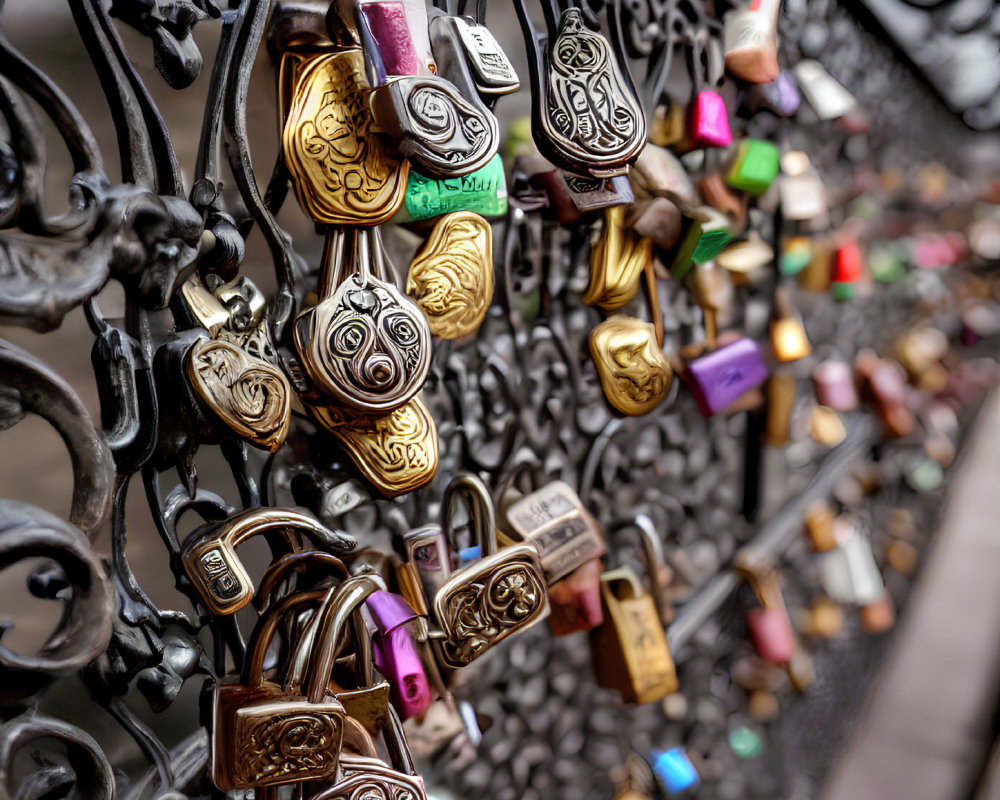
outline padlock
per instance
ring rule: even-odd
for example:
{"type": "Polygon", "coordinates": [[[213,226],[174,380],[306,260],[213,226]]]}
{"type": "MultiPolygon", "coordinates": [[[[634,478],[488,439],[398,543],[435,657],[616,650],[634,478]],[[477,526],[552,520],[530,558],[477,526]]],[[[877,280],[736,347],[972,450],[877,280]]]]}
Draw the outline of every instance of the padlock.
{"type": "Polygon", "coordinates": [[[497,154],[478,170],[458,178],[437,178],[426,175],[411,168],[406,186],[403,205],[392,221],[398,223],[423,220],[458,211],[468,211],[490,218],[506,216],[508,204],[507,184],[501,155],[497,154]]]}
{"type": "Polygon", "coordinates": [[[554,481],[514,501],[506,510],[507,528],[498,535],[502,545],[529,544],[537,551],[549,583],[554,583],[584,564],[603,555],[606,551],[603,533],[600,525],[588,511],[574,490],[563,481],[554,481]]]}
{"type": "Polygon", "coordinates": [[[445,668],[459,668],[468,664],[499,643],[541,621],[549,615],[545,576],[537,550],[529,544],[515,544],[498,550],[494,507],[485,485],[474,475],[463,473],[453,478],[446,488],[442,502],[442,528],[450,538],[454,501],[457,497],[465,503],[480,552],[480,558],[452,573],[433,597],[431,641],[437,658],[445,668]]]}
{"type": "Polygon", "coordinates": [[[625,222],[626,226],[630,228],[639,236],[650,239],[654,247],[664,251],[671,251],[679,240],[682,229],[682,216],[677,204],[664,197],[653,197],[634,202],[629,209],[625,222]]]}
{"type": "Polygon", "coordinates": [[[792,117],[801,105],[802,98],[794,79],[790,73],[781,70],[776,79],[771,83],[753,85],[745,97],[752,110],[767,108],[782,117],[792,117]]]}
{"type": "Polygon", "coordinates": [[[390,708],[388,722],[382,733],[390,761],[388,765],[378,757],[373,746],[360,753],[345,752],[339,760],[336,782],[313,796],[311,800],[357,800],[361,798],[405,798],[409,800],[426,800],[426,794],[422,777],[416,772],[405,738],[402,725],[394,709],[390,708]]]}
{"type": "Polygon", "coordinates": [[[743,139],[739,144],[736,152],[730,162],[726,177],[727,183],[734,188],[755,196],[764,195],[780,171],[780,154],[778,148],[770,142],[756,139],[743,139]]]}
{"type": "Polygon", "coordinates": [[[809,263],[812,258],[812,242],[808,236],[791,236],[782,239],[779,263],[779,269],[782,275],[795,275],[802,271],[809,263]]]}
{"type": "Polygon", "coordinates": [[[582,300],[586,304],[599,306],[607,311],[617,309],[631,301],[637,293],[640,278],[652,258],[652,241],[639,236],[625,225],[625,206],[615,206],[604,210],[604,223],[598,240],[591,249],[590,264],[590,282],[582,300]]]}
{"type": "Polygon", "coordinates": [[[404,546],[406,553],[406,562],[397,569],[397,579],[402,594],[410,606],[426,617],[429,613],[425,598],[433,598],[446,582],[451,573],[457,566],[457,560],[453,560],[444,533],[439,523],[430,523],[411,530],[404,534],[404,546]]]}
{"type": "Polygon", "coordinates": [[[892,360],[880,358],[869,350],[863,350],[856,356],[854,370],[865,398],[873,403],[888,435],[896,437],[907,436],[917,423],[912,412],[906,407],[906,391],[905,372],[901,366],[892,360]]]}
{"type": "Polygon", "coordinates": [[[457,31],[467,60],[471,68],[477,89],[481,94],[492,96],[507,94],[518,91],[520,84],[519,79],[513,66],[503,49],[493,34],[486,26],[467,16],[446,15],[441,18],[457,31]]]}
{"type": "Polygon", "coordinates": [[[672,369],[658,342],[655,326],[640,319],[616,313],[596,326],[589,335],[589,348],[597,370],[605,396],[614,408],[626,415],[637,416],[649,413],[667,397],[672,380],[672,369]]]}
{"type": "Polygon", "coordinates": [[[858,399],[850,366],[844,362],[835,360],[828,360],[819,364],[813,369],[812,376],[816,398],[820,404],[839,411],[852,411],[857,407],[858,399]]]}
{"type": "Polygon", "coordinates": [[[777,362],[786,363],[809,356],[812,351],[801,317],[794,306],[789,291],[783,287],[779,287],[774,293],[774,311],[770,324],[770,338],[773,352],[777,362]]]}
{"type": "Polygon", "coordinates": [[[681,374],[695,398],[699,408],[705,416],[711,416],[723,410],[746,392],[760,385],[767,378],[768,370],[756,341],[745,338],[741,338],[689,362],[681,374]]]}
{"type": "MultiPolygon", "coordinates": [[[[704,67],[702,58],[703,50],[699,38],[692,36],[689,51],[692,80],[696,91],[691,103],[687,106],[687,143],[693,148],[708,147],[728,147],[733,141],[725,102],[714,88],[721,82],[722,74],[706,75],[707,70],[713,66],[712,56],[714,49],[708,49],[708,64],[704,67]]],[[[715,41],[709,40],[707,48],[715,48],[715,41]]]]}
{"type": "Polygon", "coordinates": [[[603,623],[589,633],[593,669],[597,684],[603,688],[618,690],[625,702],[641,704],[656,701],[679,688],[676,673],[654,597],[643,590],[640,580],[630,567],[623,567],[603,573],[601,577],[601,591],[603,623]]]}
{"type": "Polygon", "coordinates": [[[700,206],[684,213],[683,233],[670,267],[671,276],[679,280],[684,278],[694,264],[712,261],[732,238],[731,224],[725,214],[709,206],[700,206]]]}
{"type": "Polygon", "coordinates": [[[817,501],[807,509],[804,520],[806,532],[813,550],[817,552],[826,552],[836,547],[837,543],[833,530],[834,514],[827,504],[821,501],[817,501]]]}
{"type": "Polygon", "coordinates": [[[833,536],[838,545],[822,554],[819,567],[820,581],[827,595],[836,602],[846,605],[866,606],[879,602],[885,590],[884,582],[867,538],[857,528],[856,524],[848,517],[841,515],[833,521],[833,536]]]}
{"type": "Polygon", "coordinates": [[[666,197],[682,207],[693,207],[699,204],[698,195],[687,171],[679,159],[670,150],[650,144],[642,150],[628,178],[634,189],[637,199],[647,199],[655,197],[666,197]]]}
{"type": "Polygon", "coordinates": [[[599,179],[625,174],[646,143],[645,117],[631,82],[627,67],[615,54],[606,38],[598,31],[592,29],[580,8],[569,6],[562,9],[557,31],[549,30],[547,38],[536,30],[525,0],[518,0],[515,4],[531,63],[532,91],[532,130],[535,141],[542,154],[557,167],[578,174],[587,174],[599,179]]]}
{"type": "Polygon", "coordinates": [[[369,413],[350,410],[337,403],[305,404],[308,414],[325,431],[333,436],[361,473],[380,493],[389,498],[423,487],[434,478],[438,467],[438,439],[433,417],[418,396],[387,413],[369,413]]]}
{"type": "Polygon", "coordinates": [[[425,318],[415,304],[385,278],[391,276],[378,230],[331,228],[327,236],[323,259],[323,267],[318,293],[321,299],[315,307],[302,311],[295,320],[293,332],[296,349],[317,397],[332,399],[352,410],[367,413],[385,413],[399,408],[420,391],[430,368],[431,354],[430,332],[425,318]]]}
{"type": "Polygon", "coordinates": [[[437,222],[427,241],[411,263],[406,282],[406,293],[412,297],[427,319],[431,334],[444,339],[455,339],[474,333],[485,318],[493,293],[492,228],[483,218],[471,212],[463,211],[446,215],[437,222]]]}
{"type": "MultiPolygon", "coordinates": [[[[216,684],[213,710],[211,760],[213,781],[223,792],[330,778],[336,774],[344,730],[345,708],[337,699],[329,695],[317,672],[305,687],[287,677],[283,684],[265,680],[263,674],[265,654],[281,621],[311,605],[317,605],[316,616],[331,602],[335,589],[322,592],[300,593],[284,599],[259,620],[252,636],[240,683],[229,681],[216,684]]],[[[317,654],[334,646],[333,641],[323,641],[316,649],[317,654]]]]}
{"type": "Polygon", "coordinates": [[[208,524],[194,531],[185,541],[181,551],[181,558],[188,577],[211,612],[218,615],[231,615],[247,605],[253,597],[254,584],[236,553],[236,546],[256,535],[268,533],[281,535],[287,543],[289,551],[296,549],[299,536],[304,534],[318,548],[334,553],[341,553],[353,547],[353,541],[331,531],[303,511],[290,508],[262,507],[241,512],[219,522],[208,524]]]}
{"type": "Polygon", "coordinates": [[[797,62],[793,70],[797,82],[807,100],[822,120],[830,120],[842,117],[857,108],[858,104],[856,99],[839,83],[830,74],[818,61],[804,59],[797,62]]]}
{"type": "Polygon", "coordinates": [[[407,183],[408,162],[390,152],[373,130],[373,120],[367,105],[367,83],[362,49],[355,47],[334,52],[311,54],[288,52],[282,58],[280,83],[282,87],[284,125],[282,135],[283,154],[301,207],[315,222],[333,225],[353,224],[372,225],[387,221],[402,204],[407,183]]]}
{"type": "Polygon", "coordinates": [[[762,84],[776,80],[779,75],[777,55],[777,31],[780,0],[751,0],[748,6],[733,9],[724,14],[724,45],[726,70],[747,83],[762,84]]]}
{"type": "Polygon", "coordinates": [[[431,688],[413,639],[408,628],[419,616],[401,596],[380,590],[370,595],[365,602],[375,627],[373,639],[375,665],[381,674],[385,676],[391,687],[391,701],[403,720],[413,716],[423,716],[433,699],[431,688]]]}
{"type": "Polygon", "coordinates": [[[766,661],[778,664],[789,664],[796,650],[795,642],[786,608],[784,602],[776,569],[766,565],[747,567],[742,563],[738,563],[737,568],[742,571],[750,584],[760,605],[746,609],[746,620],[752,641],[759,656],[766,661]]]}
{"type": "Polygon", "coordinates": [[[675,747],[668,750],[652,754],[653,770],[658,782],[669,796],[678,795],[696,789],[700,784],[700,777],[686,751],[680,747],[675,747]]]}
{"type": "Polygon", "coordinates": [[[782,174],[776,179],[782,215],[785,220],[802,222],[822,219],[826,216],[828,209],[826,188],[819,176],[810,167],[795,174],[782,174]]]}
{"type": "Polygon", "coordinates": [[[564,636],[581,631],[590,631],[603,623],[603,615],[600,597],[600,577],[604,568],[600,559],[595,558],[582,564],[563,578],[549,585],[548,589],[550,609],[549,623],[554,636],[564,636]]]}
{"type": "Polygon", "coordinates": [[[790,441],[791,416],[795,398],[795,376],[788,372],[775,372],[769,377],[766,383],[766,423],[764,440],[766,444],[775,447],[785,447],[790,441]]]}
{"type": "Polygon", "coordinates": [[[863,257],[857,241],[853,239],[847,239],[835,251],[831,266],[831,286],[834,297],[839,300],[847,300],[853,296],[856,286],[862,275],[863,267],[863,257]]]}
{"type": "Polygon", "coordinates": [[[413,0],[362,0],[360,8],[386,71],[387,76],[434,74],[436,69],[428,34],[428,15],[424,4],[413,0]]]}

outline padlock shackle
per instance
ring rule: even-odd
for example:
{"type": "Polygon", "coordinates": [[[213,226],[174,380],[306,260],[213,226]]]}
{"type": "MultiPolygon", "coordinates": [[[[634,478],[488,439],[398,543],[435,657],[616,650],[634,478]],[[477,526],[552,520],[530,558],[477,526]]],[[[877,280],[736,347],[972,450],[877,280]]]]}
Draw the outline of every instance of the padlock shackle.
{"type": "Polygon", "coordinates": [[[323,525],[314,517],[302,510],[294,508],[260,507],[235,514],[221,521],[202,526],[192,533],[185,542],[183,550],[187,551],[207,538],[213,537],[234,548],[256,535],[271,532],[280,532],[288,543],[290,550],[294,550],[299,546],[296,540],[296,534],[303,534],[315,545],[332,552],[348,552],[355,547],[355,542],[341,533],[332,531],[323,525]]]}
{"type": "Polygon", "coordinates": [[[628,584],[632,592],[632,597],[637,598],[645,594],[641,581],[632,568],[628,566],[623,566],[612,570],[608,570],[602,573],[600,577],[600,581],[602,585],[608,585],[613,592],[613,584],[623,582],[628,584]]]}
{"type": "Polygon", "coordinates": [[[343,580],[351,575],[341,559],[328,553],[317,550],[308,550],[287,554],[269,566],[260,580],[253,601],[258,611],[262,613],[268,609],[274,600],[272,596],[279,585],[293,572],[302,572],[312,567],[317,567],[330,576],[343,580]]]}
{"type": "MultiPolygon", "coordinates": [[[[350,577],[338,587],[331,602],[317,622],[317,637],[324,643],[312,665],[313,671],[309,678],[307,697],[313,704],[322,701],[330,682],[336,657],[337,649],[345,624],[359,615],[362,604],[373,592],[385,588],[382,581],[369,574],[350,577]]],[[[359,637],[360,670],[369,684],[374,680],[371,653],[371,643],[362,619],[358,619],[360,625],[355,628],[355,635],[359,637]]]]}
{"type": "Polygon", "coordinates": [[[445,489],[441,503],[441,527],[449,547],[454,551],[458,551],[452,534],[453,502],[456,496],[464,503],[477,542],[480,548],[480,556],[484,558],[495,554],[498,548],[496,524],[496,513],[490,493],[483,481],[477,476],[468,472],[462,472],[455,475],[445,489]]]}
{"type": "Polygon", "coordinates": [[[320,606],[328,590],[306,592],[297,592],[285,597],[278,603],[270,608],[258,621],[252,632],[247,648],[250,656],[245,659],[241,676],[241,683],[246,686],[259,686],[263,681],[263,666],[267,651],[281,621],[291,614],[299,613],[312,606],[320,606]]]}

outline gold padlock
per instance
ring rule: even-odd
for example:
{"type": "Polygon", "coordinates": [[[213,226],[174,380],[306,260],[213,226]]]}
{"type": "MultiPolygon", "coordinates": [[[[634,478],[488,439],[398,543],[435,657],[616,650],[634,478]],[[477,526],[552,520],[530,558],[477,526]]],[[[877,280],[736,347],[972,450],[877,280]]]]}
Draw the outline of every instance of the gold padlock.
{"type": "Polygon", "coordinates": [[[387,221],[403,203],[409,167],[406,160],[390,152],[373,130],[373,118],[369,106],[364,54],[360,48],[348,48],[339,51],[315,53],[286,52],[282,57],[280,83],[283,88],[282,95],[290,97],[282,135],[283,155],[300,203],[306,212],[315,222],[333,225],[375,225],[387,221]]]}
{"type": "Polygon", "coordinates": [[[626,206],[618,205],[606,209],[604,213],[604,224],[597,242],[591,250],[590,269],[590,282],[582,300],[585,304],[598,306],[609,311],[619,308],[633,299],[638,291],[639,278],[652,259],[652,242],[649,238],[641,237],[625,225],[626,206]]]}
{"type": "Polygon", "coordinates": [[[459,498],[465,503],[480,550],[480,558],[456,570],[435,594],[432,608],[435,626],[430,635],[436,655],[443,666],[450,668],[466,666],[498,643],[546,618],[550,614],[544,572],[536,549],[528,544],[514,545],[497,550],[495,510],[487,489],[480,479],[468,472],[456,476],[447,486],[442,503],[442,529],[450,536],[454,499],[459,498]]]}
{"type": "Polygon", "coordinates": [[[438,221],[424,246],[411,263],[405,289],[426,316],[431,333],[439,338],[454,339],[474,333],[483,321],[493,294],[492,228],[481,216],[469,211],[459,211],[444,216],[438,221]]]}
{"type": "Polygon", "coordinates": [[[590,332],[589,345],[605,396],[614,408],[626,415],[637,416],[649,413],[667,397],[672,380],[672,368],[658,343],[655,326],[634,317],[616,314],[599,324],[590,332]]]}
{"type": "Polygon", "coordinates": [[[604,623],[590,632],[592,663],[597,684],[603,688],[616,689],[625,701],[640,704],[657,701],[679,688],[676,673],[654,597],[643,590],[640,580],[630,567],[623,567],[603,573],[601,577],[601,593],[604,623]]]}
{"type": "MultiPolygon", "coordinates": [[[[330,603],[334,592],[333,588],[325,592],[299,593],[282,601],[261,618],[252,635],[240,682],[229,680],[216,685],[212,729],[212,777],[217,787],[225,792],[311,780],[329,779],[335,775],[343,737],[345,712],[344,706],[327,692],[319,676],[304,688],[289,675],[282,683],[265,680],[263,670],[265,655],[280,623],[311,606],[319,605],[318,614],[330,603]]],[[[332,642],[324,642],[315,652],[332,649],[332,642]]]]}

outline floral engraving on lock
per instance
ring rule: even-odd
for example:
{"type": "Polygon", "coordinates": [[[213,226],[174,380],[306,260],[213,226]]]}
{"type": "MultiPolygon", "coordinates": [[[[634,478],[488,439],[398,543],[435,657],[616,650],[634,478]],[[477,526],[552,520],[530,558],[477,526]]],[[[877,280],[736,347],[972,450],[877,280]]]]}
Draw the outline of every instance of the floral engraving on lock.
{"type": "Polygon", "coordinates": [[[320,303],[311,313],[302,315],[296,323],[294,332],[296,344],[310,378],[321,392],[357,410],[370,412],[389,411],[404,404],[421,390],[430,367],[430,337],[427,324],[419,310],[392,285],[371,277],[365,282],[357,275],[351,275],[340,284],[332,297],[320,303]]]}
{"type": "Polygon", "coordinates": [[[245,742],[248,746],[237,750],[234,774],[242,785],[251,786],[281,782],[284,774],[301,778],[326,775],[335,768],[340,748],[341,724],[339,719],[331,715],[303,713],[301,707],[292,709],[286,714],[276,713],[270,708],[267,714],[255,714],[253,707],[236,710],[236,741],[245,742]]]}
{"type": "Polygon", "coordinates": [[[570,8],[563,12],[557,37],[549,48],[546,92],[538,101],[543,103],[541,122],[558,165],[575,172],[582,168],[596,176],[607,177],[627,173],[629,162],[638,155],[645,143],[646,125],[640,105],[620,72],[608,42],[601,34],[586,28],[580,9],[570,8]]]}
{"type": "Polygon", "coordinates": [[[424,247],[411,264],[407,279],[406,290],[426,316],[431,333],[441,338],[452,339],[476,332],[484,317],[493,295],[492,229],[483,218],[471,212],[456,212],[443,218],[438,222],[424,247]]]}
{"type": "Polygon", "coordinates": [[[498,568],[491,568],[462,580],[459,586],[445,587],[435,598],[435,613],[446,636],[440,643],[440,652],[448,666],[459,667],[469,664],[485,651],[503,639],[521,629],[530,621],[547,611],[546,589],[539,579],[541,574],[528,560],[524,563],[507,561],[498,568]]]}
{"type": "Polygon", "coordinates": [[[289,54],[282,68],[294,69],[291,64],[300,63],[300,72],[294,78],[294,94],[282,134],[283,152],[301,205],[317,223],[376,225],[389,219],[402,204],[409,166],[405,160],[391,154],[371,129],[373,121],[368,105],[362,51],[353,49],[297,62],[289,54]]]}
{"type": "Polygon", "coordinates": [[[187,373],[192,386],[207,405],[232,431],[256,446],[274,452],[284,440],[290,420],[291,389],[285,376],[274,366],[227,341],[200,339],[189,349],[187,356],[187,373]]]}
{"type": "Polygon", "coordinates": [[[436,473],[438,462],[438,441],[433,419],[418,397],[386,414],[361,413],[335,405],[307,406],[308,412],[323,428],[335,437],[364,476],[384,494],[391,497],[419,488],[431,480],[436,473]]]}
{"type": "Polygon", "coordinates": [[[590,336],[590,347],[606,398],[618,410],[627,415],[641,415],[649,412],[665,399],[672,381],[672,368],[657,344],[654,325],[638,319],[616,314],[595,327],[590,336]]]}

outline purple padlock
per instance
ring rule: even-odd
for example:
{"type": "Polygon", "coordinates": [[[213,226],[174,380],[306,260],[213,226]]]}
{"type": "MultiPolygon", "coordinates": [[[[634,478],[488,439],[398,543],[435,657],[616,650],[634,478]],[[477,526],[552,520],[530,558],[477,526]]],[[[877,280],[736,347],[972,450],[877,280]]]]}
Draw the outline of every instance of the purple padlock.
{"type": "Polygon", "coordinates": [[[401,0],[377,0],[363,4],[361,8],[365,16],[388,76],[416,75],[420,72],[421,64],[411,35],[405,7],[401,0]]]}
{"type": "Polygon", "coordinates": [[[687,367],[683,376],[694,396],[702,413],[706,416],[712,416],[728,406],[744,393],[760,385],[767,378],[768,371],[757,343],[747,338],[741,338],[691,362],[687,367]]]}
{"type": "Polygon", "coordinates": [[[390,684],[392,702],[402,719],[422,716],[431,704],[433,697],[422,663],[407,625],[419,617],[401,596],[380,589],[370,595],[365,602],[375,626],[373,638],[375,665],[390,684]]]}

